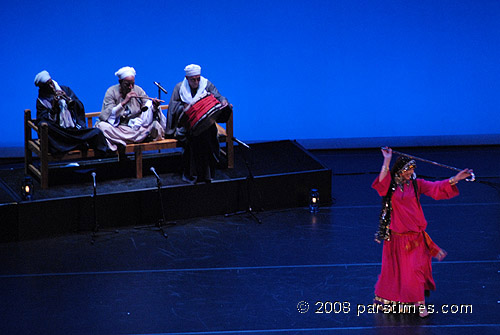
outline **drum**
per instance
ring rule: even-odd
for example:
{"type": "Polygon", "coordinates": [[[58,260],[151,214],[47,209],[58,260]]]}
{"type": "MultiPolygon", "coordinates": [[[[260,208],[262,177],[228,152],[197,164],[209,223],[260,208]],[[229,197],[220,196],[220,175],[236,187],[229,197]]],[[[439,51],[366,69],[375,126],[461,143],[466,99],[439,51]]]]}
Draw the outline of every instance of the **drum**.
{"type": "Polygon", "coordinates": [[[216,122],[226,122],[231,112],[230,105],[220,103],[212,94],[208,93],[203,96],[188,109],[184,113],[183,120],[186,125],[188,130],[194,137],[206,130],[216,122]]]}

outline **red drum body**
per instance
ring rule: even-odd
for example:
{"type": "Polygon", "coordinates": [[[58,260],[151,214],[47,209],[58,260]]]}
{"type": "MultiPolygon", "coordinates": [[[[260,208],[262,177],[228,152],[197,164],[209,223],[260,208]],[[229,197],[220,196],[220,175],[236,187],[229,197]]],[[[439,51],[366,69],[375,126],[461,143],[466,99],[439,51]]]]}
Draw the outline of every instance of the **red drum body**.
{"type": "Polygon", "coordinates": [[[223,114],[224,114],[229,106],[227,104],[223,105],[211,94],[207,94],[192,105],[189,109],[184,112],[185,114],[188,131],[190,131],[192,135],[196,136],[203,132],[215,123],[219,118],[223,114]]]}

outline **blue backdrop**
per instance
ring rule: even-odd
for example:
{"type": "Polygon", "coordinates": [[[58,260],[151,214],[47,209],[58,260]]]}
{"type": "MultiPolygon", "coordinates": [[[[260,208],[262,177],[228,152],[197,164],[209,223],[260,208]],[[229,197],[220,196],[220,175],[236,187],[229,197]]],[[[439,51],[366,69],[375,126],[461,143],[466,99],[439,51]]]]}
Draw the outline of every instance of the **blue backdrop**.
{"type": "Polygon", "coordinates": [[[84,103],[87,111],[99,111],[106,89],[117,82],[114,72],[122,66],[133,66],[137,71],[136,81],[151,97],[158,94],[152,81],[158,81],[170,91],[183,77],[185,64],[196,63],[202,65],[202,75],[210,79],[235,107],[235,136],[243,140],[312,139],[402,136],[500,134],[499,92],[500,86],[500,1],[476,0],[354,0],[192,1],[101,1],[22,1],[4,2],[0,17],[0,42],[3,85],[0,102],[2,121],[0,147],[23,147],[23,110],[30,107],[34,112],[37,90],[33,83],[34,75],[45,68],[61,84],[70,86],[84,103]]]}

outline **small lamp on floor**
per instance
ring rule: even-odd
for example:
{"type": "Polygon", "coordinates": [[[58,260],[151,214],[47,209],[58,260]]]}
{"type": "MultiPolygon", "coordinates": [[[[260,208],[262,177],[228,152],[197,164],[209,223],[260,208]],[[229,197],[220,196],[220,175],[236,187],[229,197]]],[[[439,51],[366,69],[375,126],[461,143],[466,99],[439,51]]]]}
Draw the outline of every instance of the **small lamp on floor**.
{"type": "Polygon", "coordinates": [[[318,189],[313,188],[312,190],[311,188],[310,194],[309,209],[311,213],[317,213],[319,210],[319,193],[318,189]]]}
{"type": "Polygon", "coordinates": [[[23,200],[27,201],[31,201],[32,200],[33,192],[33,181],[31,177],[27,176],[25,176],[23,181],[22,188],[21,192],[23,200]]]}

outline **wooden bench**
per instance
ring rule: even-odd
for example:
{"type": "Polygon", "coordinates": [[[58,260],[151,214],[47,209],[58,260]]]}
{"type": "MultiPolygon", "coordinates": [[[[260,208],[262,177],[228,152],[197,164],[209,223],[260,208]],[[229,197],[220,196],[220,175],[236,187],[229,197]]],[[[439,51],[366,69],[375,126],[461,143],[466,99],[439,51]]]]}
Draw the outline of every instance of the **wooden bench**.
{"type": "MultiPolygon", "coordinates": [[[[48,151],[48,128],[47,124],[42,122],[37,126],[35,121],[32,117],[30,108],[24,111],[25,155],[25,173],[34,175],[39,181],[43,189],[49,188],[49,163],[63,161],[81,159],[91,159],[95,157],[94,150],[90,149],[86,151],[76,150],[71,151],[63,155],[55,157],[48,151]],[[40,163],[38,168],[34,163],[33,153],[38,156],[40,163]],[[37,134],[37,138],[33,138],[33,131],[37,134]]],[[[159,141],[129,144],[125,147],[125,153],[133,153],[135,157],[136,169],[136,178],[143,178],[143,152],[177,148],[181,145],[176,139],[163,139],[159,141]]],[[[219,135],[219,141],[226,144],[222,152],[227,157],[228,168],[234,168],[233,126],[233,116],[231,112],[225,128],[217,124],[219,135]]],[[[93,127],[95,119],[99,116],[100,112],[86,113],[87,125],[89,128],[93,127]]],[[[168,105],[160,106],[163,112],[168,109],[168,105]]]]}

